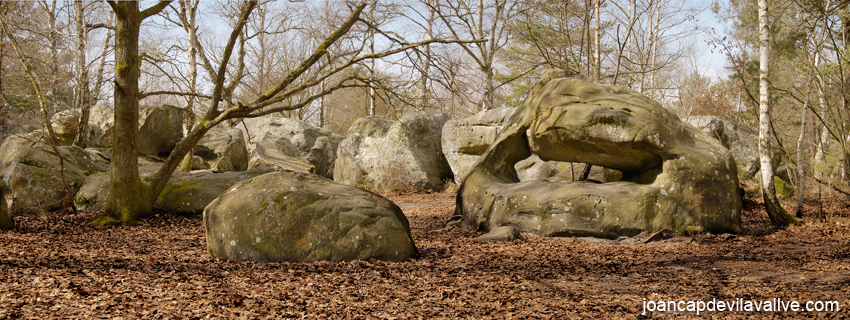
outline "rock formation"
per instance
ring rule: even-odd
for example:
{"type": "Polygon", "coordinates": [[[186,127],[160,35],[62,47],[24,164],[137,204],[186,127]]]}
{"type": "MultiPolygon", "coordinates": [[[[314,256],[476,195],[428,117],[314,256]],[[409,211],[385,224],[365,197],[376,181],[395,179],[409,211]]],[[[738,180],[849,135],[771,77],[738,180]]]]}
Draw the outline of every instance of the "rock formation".
{"type": "Polygon", "coordinates": [[[581,78],[569,77],[565,71],[548,71],[534,87],[495,141],[472,168],[459,190],[456,213],[465,227],[487,231],[502,226],[515,226],[522,231],[551,236],[589,236],[611,238],[669,229],[687,234],[704,231],[717,232],[739,232],[741,228],[741,203],[735,163],[729,152],[719,141],[681,121],[655,101],[626,88],[592,83],[581,78]],[[581,162],[616,170],[622,173],[621,181],[607,183],[550,181],[544,180],[520,182],[514,166],[534,153],[544,160],[581,162]]]}

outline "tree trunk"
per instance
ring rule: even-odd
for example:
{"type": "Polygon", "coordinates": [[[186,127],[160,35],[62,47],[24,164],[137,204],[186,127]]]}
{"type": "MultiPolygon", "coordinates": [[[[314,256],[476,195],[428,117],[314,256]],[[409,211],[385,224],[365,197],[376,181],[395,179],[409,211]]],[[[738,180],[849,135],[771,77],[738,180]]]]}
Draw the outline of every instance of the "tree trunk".
{"type": "Polygon", "coordinates": [[[482,104],[482,111],[491,110],[494,108],[494,93],[493,74],[492,63],[489,63],[484,72],[485,76],[484,85],[483,99],[482,104]]]}
{"type": "Polygon", "coordinates": [[[594,55],[594,69],[593,80],[598,82],[601,78],[601,59],[600,36],[600,14],[601,0],[595,0],[594,3],[595,26],[594,27],[594,46],[595,50],[594,55]]]}
{"type": "Polygon", "coordinates": [[[77,57],[76,61],[78,72],[77,76],[78,78],[77,87],[76,104],[80,111],[80,116],[78,126],[78,130],[74,145],[82,148],[86,148],[88,143],[89,124],[90,110],[91,104],[89,100],[89,92],[88,71],[86,59],[86,34],[84,20],[83,0],[75,0],[76,15],[77,49],[76,53],[77,57]]]}
{"type": "MultiPolygon", "coordinates": [[[[52,111],[49,115],[51,116],[59,111],[57,99],[58,91],[58,62],[59,50],[58,48],[59,32],[56,25],[57,19],[56,10],[57,12],[57,1],[53,0],[50,6],[44,8],[47,12],[49,21],[49,28],[48,38],[50,45],[49,49],[50,55],[49,61],[50,79],[50,93],[49,98],[52,111]]],[[[45,1],[44,5],[47,5],[45,1]]]]}
{"type": "Polygon", "coordinates": [[[772,223],[777,226],[784,227],[794,222],[794,218],[789,215],[781,206],[776,196],[774,184],[774,170],[771,155],[770,108],[769,58],[770,57],[769,46],[770,38],[767,19],[767,0],[759,0],[758,5],[760,63],[759,130],[759,152],[761,168],[762,195],[763,195],[765,208],[772,223]]]}
{"type": "MultiPolygon", "coordinates": [[[[374,82],[376,81],[375,63],[375,59],[373,57],[370,61],[370,82],[369,84],[370,88],[369,97],[370,95],[369,104],[369,108],[368,112],[370,116],[376,116],[376,91],[374,82]]],[[[370,54],[375,55],[375,31],[370,29],[370,54]]],[[[374,24],[374,14],[375,8],[377,4],[377,0],[372,2],[369,15],[369,20],[374,24]]]]}
{"type": "MultiPolygon", "coordinates": [[[[90,92],[90,97],[89,106],[94,105],[98,102],[100,93],[100,89],[103,85],[104,81],[103,79],[104,69],[106,62],[108,47],[111,42],[112,38],[112,32],[111,28],[106,30],[106,36],[104,37],[103,48],[101,56],[99,57],[100,61],[98,68],[95,74],[96,78],[94,86],[95,90],[90,92]]],[[[111,16],[107,24],[111,25],[113,20],[111,16]]]]}
{"type": "Polygon", "coordinates": [[[137,142],[139,111],[139,93],[138,82],[141,60],[138,50],[139,35],[142,18],[138,1],[116,1],[110,3],[116,13],[115,30],[115,65],[113,157],[111,163],[111,190],[107,213],[125,225],[137,224],[138,219],[151,215],[153,203],[152,190],[140,178],[138,169],[137,142]]]}
{"type": "MultiPolygon", "coordinates": [[[[419,90],[420,98],[419,105],[422,110],[428,105],[428,99],[430,95],[428,91],[428,83],[429,71],[431,67],[431,61],[432,57],[430,44],[426,44],[423,49],[424,55],[421,70],[421,77],[419,85],[419,90]]],[[[432,6],[429,4],[429,17],[427,23],[426,34],[429,40],[434,40],[433,31],[433,27],[435,19],[435,12],[432,6]]]]}
{"type": "MultiPolygon", "coordinates": [[[[196,18],[197,3],[188,2],[187,4],[185,0],[181,2],[181,7],[185,8],[187,26],[183,27],[188,31],[189,37],[189,89],[191,94],[196,94],[197,70],[197,59],[198,49],[196,45],[197,37],[195,30],[196,26],[196,18]]],[[[196,97],[190,94],[187,99],[187,105],[184,112],[184,135],[191,131],[194,126],[194,104],[196,97]]],[[[194,155],[193,150],[189,150],[178,168],[179,171],[188,172],[192,170],[191,166],[194,155]]]]}

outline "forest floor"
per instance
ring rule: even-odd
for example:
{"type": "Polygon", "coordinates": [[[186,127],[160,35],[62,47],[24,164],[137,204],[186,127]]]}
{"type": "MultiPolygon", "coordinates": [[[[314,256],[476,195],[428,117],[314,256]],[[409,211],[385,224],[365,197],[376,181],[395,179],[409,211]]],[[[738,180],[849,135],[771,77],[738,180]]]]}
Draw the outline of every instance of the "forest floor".
{"type": "Polygon", "coordinates": [[[521,240],[499,243],[482,243],[471,241],[479,233],[461,229],[443,230],[443,222],[454,212],[454,193],[386,195],[402,207],[409,220],[420,257],[405,263],[370,261],[259,264],[216,260],[207,256],[202,221],[163,212],[135,227],[95,227],[87,225],[99,212],[16,217],[17,229],[0,232],[0,319],[94,318],[115,319],[155,318],[160,319],[279,319],[283,318],[374,319],[479,319],[694,318],[696,312],[643,312],[645,301],[769,300],[780,297],[784,301],[838,301],[840,312],[702,312],[701,318],[850,318],[850,211],[844,198],[824,208],[820,202],[809,203],[801,223],[781,230],[771,227],[759,199],[750,192],[745,199],[744,233],[736,235],[700,235],[646,243],[634,239],[621,241],[549,238],[525,234],[521,240]]]}

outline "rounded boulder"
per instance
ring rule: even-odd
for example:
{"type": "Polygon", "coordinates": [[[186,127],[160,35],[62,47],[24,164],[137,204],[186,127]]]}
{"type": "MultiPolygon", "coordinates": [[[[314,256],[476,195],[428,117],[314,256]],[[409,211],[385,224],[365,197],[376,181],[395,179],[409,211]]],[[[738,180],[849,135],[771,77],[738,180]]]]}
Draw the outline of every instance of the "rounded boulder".
{"type": "Polygon", "coordinates": [[[204,220],[208,253],[213,257],[236,261],[251,260],[259,262],[275,262],[279,261],[306,262],[325,260],[340,261],[372,258],[389,261],[405,261],[414,256],[416,251],[411,235],[408,221],[399,207],[387,199],[362,189],[337,183],[313,174],[286,172],[273,172],[239,182],[212,202],[204,211],[204,220]]]}

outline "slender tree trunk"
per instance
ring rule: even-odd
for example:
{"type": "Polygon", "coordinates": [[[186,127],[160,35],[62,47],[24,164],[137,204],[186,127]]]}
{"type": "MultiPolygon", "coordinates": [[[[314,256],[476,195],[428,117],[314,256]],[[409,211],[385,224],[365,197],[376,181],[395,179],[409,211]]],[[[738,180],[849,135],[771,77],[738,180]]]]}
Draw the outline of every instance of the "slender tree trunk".
{"type": "Polygon", "coordinates": [[[86,59],[86,49],[87,39],[85,28],[83,2],[82,0],[75,0],[76,15],[77,49],[76,53],[77,57],[76,61],[78,72],[77,76],[78,80],[77,85],[77,99],[76,104],[80,109],[80,116],[78,126],[78,130],[74,145],[82,148],[86,148],[88,143],[89,121],[91,104],[89,100],[89,92],[88,71],[86,59]]]}
{"type": "MultiPolygon", "coordinates": [[[[370,81],[369,85],[370,89],[369,96],[370,96],[369,103],[369,109],[368,111],[370,116],[376,116],[376,91],[374,82],[376,81],[375,63],[375,59],[373,57],[370,61],[370,81]]],[[[375,55],[375,31],[370,29],[370,54],[375,55]]],[[[369,19],[374,23],[374,12],[377,2],[378,1],[373,1],[371,6],[369,15],[369,19]]]]}
{"type": "Polygon", "coordinates": [[[797,164],[798,186],[797,194],[798,198],[797,204],[796,217],[801,219],[802,215],[802,210],[805,191],[805,176],[803,158],[804,143],[809,102],[811,91],[811,78],[812,70],[817,68],[819,58],[819,54],[816,52],[813,67],[809,69],[806,80],[806,92],[803,109],[802,110],[800,134],[797,144],[797,164]]]}
{"type": "MultiPolygon", "coordinates": [[[[325,127],[325,97],[323,96],[319,98],[319,121],[318,125],[319,127],[324,129],[325,127]]],[[[325,81],[323,80],[320,84],[320,90],[323,91],[325,90],[325,81]]]]}
{"type": "Polygon", "coordinates": [[[142,19],[138,1],[116,1],[111,3],[116,15],[115,28],[115,65],[113,157],[111,163],[111,190],[107,212],[123,224],[135,224],[141,218],[148,216],[152,213],[152,190],[140,178],[138,169],[137,146],[139,111],[139,93],[138,82],[141,60],[138,50],[139,35],[142,19]]]}
{"type": "Polygon", "coordinates": [[[50,117],[58,111],[58,101],[57,97],[58,93],[58,48],[59,32],[56,25],[57,19],[56,13],[57,5],[57,1],[53,0],[49,8],[46,8],[49,20],[49,33],[48,38],[50,45],[49,49],[50,55],[49,65],[50,75],[50,93],[49,98],[52,111],[49,115],[50,117]]]}
{"type": "Polygon", "coordinates": [[[600,16],[601,0],[594,0],[594,13],[595,17],[594,36],[594,70],[593,79],[598,82],[601,78],[601,59],[600,36],[600,16]]]}
{"type": "MultiPolygon", "coordinates": [[[[428,105],[428,99],[430,94],[428,88],[428,83],[429,71],[431,67],[431,61],[432,57],[430,44],[426,44],[423,49],[424,53],[424,57],[421,70],[421,77],[419,85],[419,90],[420,98],[419,105],[422,110],[428,105]]],[[[429,40],[434,40],[433,31],[433,26],[435,19],[435,12],[432,6],[429,4],[429,17],[427,23],[426,34],[429,40]]]]}
{"type": "MultiPolygon", "coordinates": [[[[197,73],[197,59],[198,49],[196,45],[197,37],[195,30],[196,26],[196,13],[198,2],[181,0],[181,9],[185,11],[187,24],[184,28],[188,31],[189,37],[189,89],[191,94],[196,94],[197,73]]],[[[190,95],[187,99],[187,104],[184,111],[184,134],[188,134],[194,126],[195,119],[194,115],[194,103],[197,97],[190,95]]],[[[189,150],[178,168],[179,171],[188,172],[192,170],[192,162],[194,155],[193,150],[189,150]]]]}
{"type": "MultiPolygon", "coordinates": [[[[108,28],[103,44],[103,51],[100,57],[99,56],[100,62],[98,68],[96,72],[96,79],[94,85],[95,90],[90,91],[90,100],[89,105],[91,106],[96,105],[99,99],[100,95],[101,88],[104,84],[103,77],[106,60],[108,49],[112,39],[112,30],[108,28]]],[[[108,24],[112,25],[113,16],[110,16],[108,24]]]]}
{"type": "MultiPolygon", "coordinates": [[[[374,58],[370,60],[370,81],[369,88],[370,86],[369,98],[369,115],[372,116],[376,115],[376,91],[374,82],[376,81],[375,70],[375,60],[374,58]]],[[[375,54],[375,49],[374,44],[375,36],[374,31],[372,31],[370,37],[371,35],[370,48],[370,54],[375,54]]]]}
{"type": "Polygon", "coordinates": [[[759,150],[761,169],[762,194],[764,199],[765,208],[772,223],[777,226],[786,226],[794,222],[794,218],[789,215],[781,206],[776,196],[774,184],[774,171],[771,154],[770,133],[770,94],[769,71],[769,61],[770,53],[769,48],[770,38],[768,26],[768,15],[767,0],[759,0],[758,4],[760,63],[759,132],[759,150]]]}

